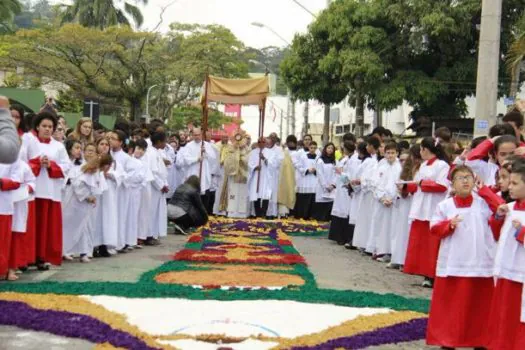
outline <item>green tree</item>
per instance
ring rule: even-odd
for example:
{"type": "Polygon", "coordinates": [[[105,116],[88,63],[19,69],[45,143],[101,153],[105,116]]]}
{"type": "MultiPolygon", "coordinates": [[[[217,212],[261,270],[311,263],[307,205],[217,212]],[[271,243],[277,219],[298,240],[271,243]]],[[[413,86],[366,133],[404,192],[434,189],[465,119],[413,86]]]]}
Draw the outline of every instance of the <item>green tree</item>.
{"type": "MultiPolygon", "coordinates": [[[[74,22],[87,27],[95,27],[101,29],[117,25],[131,25],[131,21],[138,27],[142,26],[144,18],[139,8],[128,1],[118,0],[74,0],[72,5],[64,5],[65,8],[62,19],[63,23],[74,22]]],[[[139,0],[142,4],[147,5],[148,0],[139,0]]]]}
{"type": "Polygon", "coordinates": [[[250,62],[249,68],[250,72],[259,73],[265,73],[267,69],[271,73],[277,75],[276,88],[276,95],[287,95],[287,88],[280,71],[280,65],[286,55],[288,48],[282,48],[273,46],[269,46],[261,49],[247,48],[247,53],[254,57],[250,62]]]}
{"type": "Polygon", "coordinates": [[[152,89],[150,114],[163,118],[167,117],[174,106],[183,104],[188,100],[195,99],[199,95],[207,73],[227,78],[246,78],[248,74],[248,60],[250,56],[243,45],[228,28],[218,25],[193,25],[172,23],[162,52],[165,58],[166,66],[164,70],[150,72],[159,83],[159,87],[152,89]]]}
{"type": "Polygon", "coordinates": [[[60,90],[56,99],[58,106],[59,111],[63,112],[74,113],[81,113],[83,110],[83,101],[82,97],[77,95],[74,91],[70,89],[60,90]]]}
{"type": "Polygon", "coordinates": [[[7,73],[3,82],[3,86],[9,88],[19,88],[23,86],[24,81],[23,77],[15,73],[7,73]]]}
{"type": "MultiPolygon", "coordinates": [[[[184,105],[173,108],[172,115],[168,120],[168,127],[172,130],[180,130],[186,128],[188,124],[199,125],[201,124],[202,116],[202,111],[199,106],[184,105]]],[[[234,119],[225,115],[221,112],[215,109],[210,108],[208,116],[208,128],[220,128],[224,124],[230,123],[234,121],[234,119]]]]}
{"type": "Polygon", "coordinates": [[[22,11],[22,7],[21,3],[17,0],[2,0],[0,3],[0,33],[4,33],[8,32],[12,30],[12,23],[14,16],[22,11]]]}

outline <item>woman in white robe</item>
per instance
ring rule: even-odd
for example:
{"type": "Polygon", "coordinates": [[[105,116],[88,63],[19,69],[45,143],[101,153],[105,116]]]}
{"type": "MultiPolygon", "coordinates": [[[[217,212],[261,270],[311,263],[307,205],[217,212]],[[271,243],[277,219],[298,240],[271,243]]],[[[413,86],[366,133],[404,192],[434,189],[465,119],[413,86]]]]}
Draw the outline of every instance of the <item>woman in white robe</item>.
{"type": "Polygon", "coordinates": [[[317,159],[316,164],[317,182],[313,217],[319,221],[330,221],[330,216],[336,191],[335,156],[335,145],[332,143],[328,143],[324,148],[321,157],[317,159]]]}

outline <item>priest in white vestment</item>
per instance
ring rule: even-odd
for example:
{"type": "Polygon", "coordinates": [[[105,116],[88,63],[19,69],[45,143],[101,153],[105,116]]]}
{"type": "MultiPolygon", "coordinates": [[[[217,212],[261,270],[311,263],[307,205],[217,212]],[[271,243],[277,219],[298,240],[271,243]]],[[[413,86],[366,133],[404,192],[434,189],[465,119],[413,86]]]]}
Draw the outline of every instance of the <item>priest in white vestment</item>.
{"type": "Polygon", "coordinates": [[[204,206],[208,209],[209,198],[210,194],[209,194],[212,182],[212,177],[213,165],[217,157],[212,145],[210,143],[202,141],[202,133],[200,128],[195,128],[193,131],[193,140],[185,145],[179,152],[176,162],[178,166],[185,169],[184,180],[185,182],[191,175],[200,176],[201,196],[204,206]]]}
{"type": "Polygon", "coordinates": [[[249,156],[248,162],[249,176],[249,198],[254,207],[256,217],[265,217],[267,213],[270,200],[272,196],[273,186],[273,176],[278,176],[275,173],[276,153],[267,148],[265,139],[261,138],[258,143],[258,147],[252,150],[249,156]]]}
{"type": "Polygon", "coordinates": [[[276,145],[277,139],[275,136],[272,135],[266,139],[266,146],[269,151],[271,160],[274,160],[270,164],[270,170],[272,173],[271,181],[271,185],[272,189],[271,194],[269,201],[267,213],[267,217],[271,218],[275,218],[279,215],[278,208],[279,177],[281,166],[285,156],[283,150],[280,146],[276,145]]]}

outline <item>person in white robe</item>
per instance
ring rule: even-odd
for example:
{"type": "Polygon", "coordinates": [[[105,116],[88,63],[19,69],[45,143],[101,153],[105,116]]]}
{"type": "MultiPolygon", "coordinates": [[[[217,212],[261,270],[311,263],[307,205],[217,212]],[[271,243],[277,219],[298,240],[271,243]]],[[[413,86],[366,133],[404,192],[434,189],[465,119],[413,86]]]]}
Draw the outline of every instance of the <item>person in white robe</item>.
{"type": "Polygon", "coordinates": [[[256,217],[265,217],[267,213],[270,200],[272,196],[273,186],[273,181],[272,177],[275,171],[276,154],[266,147],[266,142],[265,138],[260,138],[258,144],[258,148],[253,149],[250,153],[248,160],[249,182],[249,197],[250,201],[253,205],[254,213],[256,217]]]}
{"type": "Polygon", "coordinates": [[[318,158],[316,162],[316,168],[317,182],[313,217],[319,221],[330,221],[330,218],[336,191],[336,178],[335,167],[336,163],[335,156],[335,145],[332,143],[327,143],[324,147],[321,157],[318,158]]]}
{"type": "MultiPolygon", "coordinates": [[[[143,185],[139,187],[140,195],[139,213],[149,213],[153,210],[151,204],[152,198],[153,185],[154,177],[151,168],[153,167],[156,169],[158,165],[158,159],[151,145],[150,147],[145,139],[136,141],[133,157],[143,163],[145,174],[143,185]]],[[[150,236],[150,231],[151,221],[148,214],[148,217],[140,219],[138,225],[138,242],[137,246],[141,247],[145,245],[153,245],[153,236],[150,236]],[[151,237],[149,241],[147,237],[151,237]]]]}
{"type": "MultiPolygon", "coordinates": [[[[117,248],[118,244],[119,223],[118,216],[118,188],[121,186],[124,173],[121,171],[121,167],[113,160],[111,165],[107,171],[103,172],[103,179],[101,180],[102,194],[97,197],[96,216],[93,240],[93,245],[98,248],[97,256],[104,257],[111,257],[111,251],[117,248]]],[[[97,141],[97,152],[99,156],[109,155],[110,151],[109,140],[102,138],[97,141]]]]}
{"type": "Polygon", "coordinates": [[[93,248],[93,236],[96,220],[96,199],[104,188],[101,184],[103,177],[103,172],[108,170],[111,165],[112,160],[110,156],[106,155],[100,161],[96,158],[90,160],[82,166],[79,173],[70,178],[70,187],[73,193],[64,201],[63,224],[65,234],[63,248],[64,256],[80,255],[81,261],[85,263],[90,262],[88,255],[91,255],[93,248]]]}
{"type": "Polygon", "coordinates": [[[374,219],[371,224],[366,248],[366,252],[371,253],[376,256],[378,261],[390,263],[391,245],[391,220],[394,212],[393,207],[397,192],[396,183],[400,175],[402,169],[397,156],[397,145],[393,142],[385,144],[385,158],[380,161],[376,170],[374,181],[376,185],[373,191],[375,202],[372,212],[372,216],[374,219]]]}
{"type": "Polygon", "coordinates": [[[351,199],[348,189],[348,185],[350,181],[350,174],[352,171],[351,165],[353,165],[351,158],[355,151],[355,144],[349,141],[348,141],[343,144],[343,158],[337,162],[336,169],[336,190],[334,202],[331,214],[332,218],[331,219],[328,238],[342,245],[351,241],[350,234],[350,226],[348,218],[350,209],[351,199]]]}
{"type": "Polygon", "coordinates": [[[297,178],[296,182],[297,186],[296,199],[296,204],[294,210],[294,214],[296,218],[308,220],[311,218],[314,202],[315,204],[315,195],[317,184],[316,168],[315,164],[318,157],[317,152],[317,144],[314,140],[309,143],[309,151],[306,152],[299,150],[296,155],[298,159],[296,164],[297,178]]]}
{"type": "Polygon", "coordinates": [[[284,152],[282,148],[276,144],[277,138],[272,135],[266,139],[266,147],[268,148],[270,156],[269,157],[273,160],[270,164],[272,173],[271,180],[271,185],[272,189],[271,194],[269,201],[268,208],[266,215],[269,218],[275,218],[279,215],[278,206],[279,178],[279,176],[283,160],[284,160],[284,152]]]}
{"type": "Polygon", "coordinates": [[[353,240],[357,218],[359,215],[359,207],[362,201],[364,192],[361,189],[360,180],[363,170],[365,169],[362,165],[365,160],[371,156],[366,149],[366,143],[362,142],[357,145],[356,153],[351,158],[352,164],[351,171],[347,175],[350,180],[349,189],[351,199],[349,207],[349,242],[345,244],[345,248],[353,250],[357,248],[353,244],[353,240]]]}
{"type": "Polygon", "coordinates": [[[162,150],[165,149],[167,138],[164,132],[158,132],[153,134],[151,140],[153,145],[152,149],[156,154],[156,164],[151,170],[153,176],[151,196],[150,225],[150,235],[148,236],[148,240],[159,239],[157,238],[167,236],[167,208],[166,195],[169,191],[168,180],[168,171],[165,165],[162,155],[162,150]]]}
{"type": "Polygon", "coordinates": [[[193,175],[200,177],[201,185],[201,195],[203,203],[207,209],[210,198],[210,190],[212,183],[212,177],[213,165],[216,160],[216,154],[210,143],[202,140],[202,133],[200,128],[193,128],[193,141],[187,143],[179,153],[176,163],[179,167],[184,168],[184,178],[183,183],[188,178],[193,175]]]}
{"type": "Polygon", "coordinates": [[[375,188],[374,178],[373,174],[374,174],[378,164],[377,155],[380,146],[380,142],[378,138],[372,136],[367,139],[367,151],[370,155],[370,157],[365,159],[361,165],[360,177],[361,178],[354,183],[361,186],[362,197],[358,206],[358,210],[356,223],[353,240],[352,244],[364,253],[368,240],[372,218],[372,213],[371,209],[374,202],[374,197],[373,192],[375,188]]]}

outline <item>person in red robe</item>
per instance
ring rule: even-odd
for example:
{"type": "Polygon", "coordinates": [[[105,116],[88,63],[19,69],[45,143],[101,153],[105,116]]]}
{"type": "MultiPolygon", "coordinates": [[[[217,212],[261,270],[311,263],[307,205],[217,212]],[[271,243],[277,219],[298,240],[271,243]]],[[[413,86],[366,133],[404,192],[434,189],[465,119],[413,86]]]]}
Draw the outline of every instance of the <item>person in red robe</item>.
{"type": "Polygon", "coordinates": [[[36,227],[36,246],[37,266],[39,270],[49,270],[49,264],[60,265],[62,261],[62,223],[61,192],[64,176],[71,164],[63,144],[53,139],[52,135],[57,126],[57,121],[53,114],[46,112],[40,112],[34,120],[33,135],[27,144],[27,158],[30,166],[36,178],[35,201],[36,227]]]}
{"type": "Polygon", "coordinates": [[[511,169],[509,188],[509,194],[514,201],[510,203],[501,205],[498,209],[491,225],[495,235],[498,239],[498,246],[494,264],[494,276],[497,280],[492,300],[489,321],[490,342],[486,348],[512,350],[525,349],[525,308],[523,302],[523,284],[525,280],[525,165],[525,159],[518,159],[513,162],[511,169]]]}
{"type": "MultiPolygon", "coordinates": [[[[494,287],[493,278],[493,261],[497,242],[488,223],[493,214],[488,203],[479,196],[474,197],[472,193],[475,185],[475,174],[469,167],[460,165],[453,170],[451,178],[455,195],[441,202],[432,218],[430,233],[441,240],[426,337],[427,344],[449,349],[464,347],[482,348],[487,346],[490,336],[487,326],[494,287]]],[[[505,202],[501,199],[500,204],[505,202]]],[[[478,189],[482,188],[480,183],[478,189]]]]}

